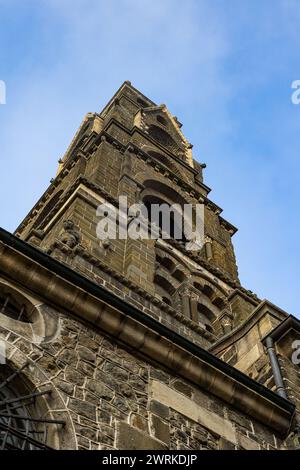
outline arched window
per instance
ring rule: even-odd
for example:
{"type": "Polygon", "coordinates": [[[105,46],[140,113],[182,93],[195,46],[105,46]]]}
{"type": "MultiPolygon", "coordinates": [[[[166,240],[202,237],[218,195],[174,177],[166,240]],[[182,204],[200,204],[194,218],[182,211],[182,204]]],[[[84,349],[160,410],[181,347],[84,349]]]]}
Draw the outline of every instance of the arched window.
{"type": "Polygon", "coordinates": [[[175,239],[181,241],[186,244],[187,240],[184,233],[184,223],[182,213],[182,211],[177,211],[175,207],[170,205],[164,200],[158,197],[149,195],[143,198],[143,202],[147,209],[147,214],[149,222],[159,228],[160,232],[159,237],[167,239],[175,239]]]}
{"type": "Polygon", "coordinates": [[[17,449],[28,450],[32,448],[29,440],[27,440],[28,437],[35,438],[34,428],[29,420],[30,416],[24,402],[22,402],[13,388],[7,384],[0,389],[0,446],[1,450],[13,450],[17,449]],[[25,419],[21,419],[22,416],[25,419]]]}
{"type": "Polygon", "coordinates": [[[158,181],[152,180],[146,180],[144,183],[145,189],[142,191],[141,196],[142,201],[146,207],[148,219],[152,224],[160,229],[160,234],[158,238],[175,239],[185,243],[188,241],[185,235],[185,230],[189,222],[183,218],[185,200],[174,190],[158,181]]]}
{"type": "Polygon", "coordinates": [[[200,301],[199,303],[198,301],[198,306],[199,319],[203,321],[204,324],[211,324],[215,319],[216,318],[213,312],[206,306],[200,301]]]}
{"type": "Polygon", "coordinates": [[[173,300],[173,296],[175,289],[175,288],[169,281],[166,277],[161,274],[155,274],[154,279],[155,290],[156,292],[166,304],[172,306],[173,300]]]}
{"type": "Polygon", "coordinates": [[[172,150],[178,150],[179,148],[177,144],[173,139],[169,133],[160,127],[153,124],[149,126],[148,132],[151,137],[162,145],[171,149],[172,150]]]}
{"type": "Polygon", "coordinates": [[[31,323],[25,303],[21,299],[17,300],[10,291],[3,291],[0,287],[0,312],[6,316],[16,320],[28,323],[31,323]]]}
{"type": "Polygon", "coordinates": [[[22,371],[28,364],[26,363],[23,367],[17,370],[13,370],[6,365],[0,365],[0,450],[29,450],[50,449],[46,443],[47,437],[47,426],[52,422],[58,422],[50,419],[43,420],[41,410],[36,401],[38,396],[49,394],[49,389],[42,392],[31,392],[22,377],[22,371]]]}

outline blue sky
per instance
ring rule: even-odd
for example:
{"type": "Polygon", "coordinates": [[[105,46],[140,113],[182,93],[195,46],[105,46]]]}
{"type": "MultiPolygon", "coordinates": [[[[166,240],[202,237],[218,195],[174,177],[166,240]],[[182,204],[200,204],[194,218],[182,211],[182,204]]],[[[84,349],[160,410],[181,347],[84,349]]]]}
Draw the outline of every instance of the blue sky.
{"type": "Polygon", "coordinates": [[[207,164],[204,181],[212,188],[211,199],[224,209],[223,216],[239,228],[234,241],[242,284],[290,313],[300,316],[299,255],[300,131],[300,107],[291,103],[292,82],[300,78],[300,6],[298,0],[135,0],[0,0],[0,79],[5,81],[7,88],[7,105],[0,105],[0,151],[1,173],[0,198],[0,225],[12,232],[43,192],[56,171],[57,161],[63,154],[85,114],[90,111],[99,111],[125,79],[129,81],[158,104],[165,103],[184,125],[183,131],[194,146],[194,157],[207,164]]]}

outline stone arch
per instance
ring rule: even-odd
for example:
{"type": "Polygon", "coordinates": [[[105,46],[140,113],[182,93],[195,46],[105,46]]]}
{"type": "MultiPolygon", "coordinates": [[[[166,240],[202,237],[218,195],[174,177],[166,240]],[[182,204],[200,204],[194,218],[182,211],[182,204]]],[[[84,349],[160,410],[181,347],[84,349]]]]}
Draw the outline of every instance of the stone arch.
{"type": "Polygon", "coordinates": [[[192,278],[194,284],[195,282],[199,284],[199,286],[203,286],[204,284],[208,286],[215,292],[219,292],[219,295],[225,298],[227,297],[228,293],[225,288],[224,288],[215,280],[203,272],[192,270],[191,273],[192,278]]]}
{"type": "Polygon", "coordinates": [[[165,277],[160,274],[155,274],[154,278],[155,290],[156,294],[159,295],[164,302],[171,306],[173,302],[172,295],[173,297],[173,291],[174,291],[173,287],[170,283],[165,277]]]}
{"type": "MultiPolygon", "coordinates": [[[[23,401],[23,397],[30,397],[26,401],[30,399],[33,401],[28,408],[26,416],[20,415],[23,417],[18,421],[35,423],[36,431],[40,431],[42,427],[46,428],[42,438],[35,443],[38,449],[39,441],[42,449],[44,444],[47,448],[71,450],[75,450],[77,446],[74,427],[72,418],[61,393],[57,388],[45,370],[38,363],[39,358],[34,360],[30,358],[14,344],[12,344],[6,339],[2,339],[5,349],[7,361],[0,366],[0,382],[3,390],[3,378],[10,384],[12,389],[18,400],[23,401]]],[[[2,421],[2,429],[6,423],[2,421]]],[[[22,435],[24,425],[20,430],[22,435]]]]}
{"type": "Polygon", "coordinates": [[[159,269],[155,272],[154,279],[155,284],[163,288],[165,292],[167,292],[171,297],[175,293],[178,286],[178,282],[175,281],[170,274],[168,274],[165,270],[159,269]]]}
{"type": "Polygon", "coordinates": [[[211,324],[218,318],[221,312],[227,305],[227,300],[222,289],[203,277],[198,275],[197,278],[193,277],[192,280],[193,287],[196,289],[198,301],[198,306],[197,306],[199,313],[208,319],[211,324]]]}
{"type": "Polygon", "coordinates": [[[60,328],[60,321],[52,311],[51,307],[47,306],[38,299],[5,280],[0,280],[0,318],[1,326],[36,344],[45,344],[54,339],[59,334],[60,328]],[[5,309],[1,303],[1,299],[6,299],[10,298],[13,306],[15,306],[15,310],[10,312],[5,309]],[[23,306],[28,321],[22,321],[22,317],[18,318],[18,312],[20,313],[23,306]]]}
{"type": "Polygon", "coordinates": [[[174,152],[178,152],[180,149],[179,145],[178,145],[168,131],[164,129],[160,126],[155,124],[150,124],[147,130],[148,134],[156,141],[163,146],[168,148],[169,149],[174,152]]]}
{"type": "Polygon", "coordinates": [[[160,114],[159,113],[156,117],[156,119],[161,125],[166,126],[168,125],[168,123],[166,119],[160,114]]]}
{"type": "Polygon", "coordinates": [[[174,182],[170,179],[167,178],[159,173],[155,171],[155,169],[150,166],[146,169],[150,171],[146,172],[144,171],[136,171],[133,176],[134,180],[139,184],[140,190],[138,194],[140,198],[141,193],[145,188],[145,183],[148,181],[154,181],[158,183],[163,186],[170,188],[175,194],[179,199],[185,203],[195,204],[196,202],[192,197],[174,182]]]}
{"type": "Polygon", "coordinates": [[[216,318],[213,311],[210,307],[206,305],[205,300],[204,302],[202,298],[202,301],[199,301],[198,304],[198,311],[199,313],[204,315],[207,320],[212,324],[216,318]]]}
{"type": "Polygon", "coordinates": [[[180,282],[184,282],[186,277],[186,275],[184,271],[181,267],[182,266],[176,266],[175,272],[174,270],[172,274],[175,279],[176,279],[180,282]]]}
{"type": "Polygon", "coordinates": [[[204,295],[199,295],[197,302],[198,306],[198,310],[204,314],[211,323],[216,319],[219,313],[219,309],[211,303],[210,299],[208,298],[204,295]]]}
{"type": "Polygon", "coordinates": [[[179,260],[166,251],[160,248],[156,248],[156,261],[159,267],[163,267],[179,282],[184,282],[189,276],[189,270],[185,266],[181,264],[179,260]]]}
{"type": "Polygon", "coordinates": [[[156,269],[154,277],[155,288],[155,292],[161,296],[161,297],[165,297],[164,292],[168,295],[168,303],[171,305],[178,300],[178,294],[177,296],[178,289],[181,285],[188,277],[189,274],[185,267],[184,267],[175,259],[171,255],[160,248],[156,248],[156,269]]]}
{"type": "Polygon", "coordinates": [[[162,248],[156,247],[156,252],[158,257],[159,256],[162,258],[168,259],[173,262],[173,264],[177,266],[180,265],[181,269],[184,271],[186,278],[190,277],[191,274],[189,264],[184,260],[180,254],[178,254],[171,249],[173,248],[171,248],[166,245],[162,248]]]}
{"type": "Polygon", "coordinates": [[[214,321],[218,318],[226,303],[226,297],[219,290],[216,286],[211,283],[203,276],[198,275],[196,278],[189,273],[181,284],[177,291],[179,296],[183,314],[188,318],[199,324],[209,332],[214,334],[214,321]]]}
{"type": "Polygon", "coordinates": [[[163,165],[166,169],[167,170],[171,171],[172,173],[185,181],[189,181],[188,177],[187,177],[183,168],[171,157],[163,153],[163,152],[152,146],[145,145],[144,147],[143,145],[143,151],[144,151],[152,158],[159,163],[163,165]]]}
{"type": "Polygon", "coordinates": [[[166,184],[166,181],[152,178],[146,178],[143,182],[144,190],[141,192],[147,194],[149,193],[157,195],[164,198],[167,202],[172,203],[177,203],[181,205],[189,203],[186,197],[181,194],[182,193],[168,184],[166,184]]]}
{"type": "Polygon", "coordinates": [[[187,202],[180,195],[170,187],[165,184],[153,179],[146,179],[143,184],[144,188],[140,193],[140,197],[148,212],[148,217],[152,224],[155,224],[160,230],[160,238],[174,238],[179,240],[184,243],[188,241],[185,234],[186,232],[186,224],[192,223],[184,217],[184,206],[187,202]],[[152,212],[155,205],[159,206],[161,211],[163,207],[169,211],[168,215],[163,216],[161,212],[156,213],[152,212]]]}

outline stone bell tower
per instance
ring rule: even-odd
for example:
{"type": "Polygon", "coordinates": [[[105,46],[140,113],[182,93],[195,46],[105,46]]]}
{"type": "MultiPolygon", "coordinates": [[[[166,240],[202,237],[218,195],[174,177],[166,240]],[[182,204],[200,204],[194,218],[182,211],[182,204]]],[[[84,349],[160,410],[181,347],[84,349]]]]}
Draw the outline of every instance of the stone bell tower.
{"type": "Polygon", "coordinates": [[[222,210],[208,198],[210,190],[204,183],[202,173],[205,166],[193,159],[192,146],[183,135],[181,123],[169,111],[165,105],[156,105],[134,88],[126,81],[101,113],[89,113],[85,118],[64,157],[60,160],[57,174],[51,185],[15,232],[17,236],[41,249],[79,272],[98,280],[101,270],[121,280],[147,301],[151,299],[171,316],[175,315],[198,332],[202,330],[203,336],[209,339],[213,333],[212,325],[228,305],[226,294],[239,286],[237,270],[231,238],[237,229],[220,216],[222,210]],[[199,252],[189,252],[182,241],[172,240],[112,240],[100,241],[96,234],[97,219],[95,210],[99,204],[107,202],[117,207],[119,196],[127,196],[128,204],[156,202],[170,204],[205,204],[205,247],[199,252]],[[201,268],[195,269],[195,261],[201,268]]]}
{"type": "Polygon", "coordinates": [[[64,156],[60,159],[57,174],[44,194],[12,235],[0,229],[0,343],[6,359],[0,367],[0,448],[113,449],[291,449],[299,448],[300,379],[293,349],[294,341],[300,338],[300,322],[266,300],[262,300],[240,285],[232,241],[236,228],[221,216],[222,209],[209,198],[210,189],[203,181],[204,164],[198,162],[177,118],[163,105],[157,105],[132,86],[130,82],[125,82],[101,112],[87,114],[64,156]],[[186,238],[137,239],[112,237],[101,241],[97,235],[97,207],[107,204],[119,211],[119,196],[126,196],[128,205],[143,203],[149,211],[152,204],[204,206],[204,244],[197,250],[189,251],[186,238]],[[12,411],[10,405],[19,402],[12,411]]]}

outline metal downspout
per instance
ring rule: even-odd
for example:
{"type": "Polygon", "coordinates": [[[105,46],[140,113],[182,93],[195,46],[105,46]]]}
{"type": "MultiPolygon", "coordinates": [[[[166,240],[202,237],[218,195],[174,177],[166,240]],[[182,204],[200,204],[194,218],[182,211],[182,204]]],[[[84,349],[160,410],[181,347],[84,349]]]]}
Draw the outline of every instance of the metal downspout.
{"type": "Polygon", "coordinates": [[[273,338],[269,337],[267,337],[265,343],[270,361],[277,392],[280,396],[286,399],[288,399],[285,388],[283,383],[282,374],[280,368],[276,351],[275,351],[273,338]]]}

